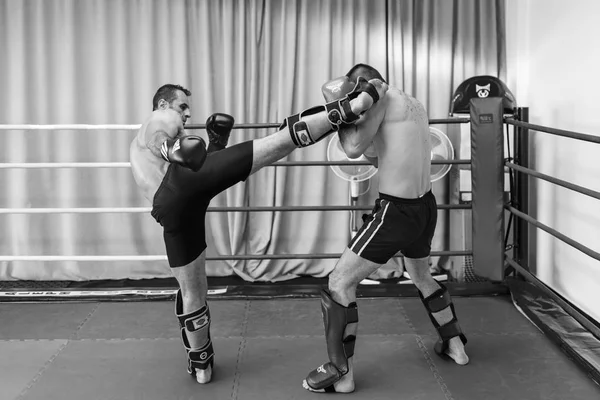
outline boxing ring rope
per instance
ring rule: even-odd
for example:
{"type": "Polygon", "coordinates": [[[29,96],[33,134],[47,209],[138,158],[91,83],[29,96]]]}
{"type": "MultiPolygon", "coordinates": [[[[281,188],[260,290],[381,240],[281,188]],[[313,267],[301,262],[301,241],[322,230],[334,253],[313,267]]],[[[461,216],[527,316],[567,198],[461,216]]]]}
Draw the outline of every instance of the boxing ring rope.
{"type": "Polygon", "coordinates": [[[527,175],[531,176],[553,183],[557,185],[574,191],[600,200],[600,192],[596,191],[574,184],[536,171],[528,168],[523,167],[507,161],[506,166],[516,171],[521,172],[527,175]]]}
{"type": "MultiPolygon", "coordinates": [[[[64,162],[42,163],[21,163],[11,162],[9,163],[0,163],[0,169],[9,169],[13,168],[30,169],[45,169],[68,168],[130,168],[130,162],[64,162]]],[[[287,166],[322,166],[371,165],[371,164],[365,161],[356,162],[348,161],[282,161],[271,164],[270,166],[280,167],[287,166]]],[[[452,164],[459,165],[466,165],[470,164],[470,160],[461,159],[457,160],[432,160],[432,165],[452,164]]]]}
{"type": "Polygon", "coordinates": [[[550,337],[572,359],[585,369],[586,373],[598,383],[600,377],[600,364],[594,350],[600,337],[600,326],[573,302],[550,287],[529,270],[530,256],[530,226],[539,229],[597,261],[600,261],[600,253],[544,224],[528,214],[530,205],[529,192],[529,178],[537,178],[590,197],[600,200],[600,192],[596,191],[541,173],[530,168],[529,141],[529,130],[535,131],[591,143],[600,143],[600,137],[583,133],[557,129],[529,123],[529,110],[525,107],[518,108],[514,117],[504,118],[505,124],[514,126],[515,150],[515,163],[511,162],[510,156],[504,163],[504,167],[510,170],[511,199],[503,208],[510,214],[510,220],[514,217],[519,218],[513,230],[515,247],[511,256],[504,252],[504,276],[517,275],[533,287],[519,283],[519,279],[506,281],[510,288],[514,302],[522,313],[536,325],[542,332],[550,337]],[[574,322],[569,323],[569,316],[574,322]],[[512,179],[513,172],[516,176],[512,179]]]}
{"type": "Polygon", "coordinates": [[[597,252],[583,245],[577,241],[568,237],[565,235],[552,228],[551,228],[528,215],[511,206],[507,206],[504,208],[517,217],[522,219],[535,226],[543,230],[556,238],[569,245],[573,247],[587,255],[599,261],[600,261],[600,253],[597,252]]]}
{"type": "Polygon", "coordinates": [[[46,169],[69,168],[130,168],[131,164],[128,162],[63,162],[41,163],[20,163],[12,162],[10,163],[0,163],[0,169],[46,169]]]}
{"type": "Polygon", "coordinates": [[[600,143],[600,137],[598,136],[582,133],[558,129],[540,125],[531,124],[527,122],[517,120],[513,118],[505,118],[505,121],[507,124],[531,130],[547,133],[555,135],[574,139],[589,142],[596,143],[600,143]]]}
{"type": "Polygon", "coordinates": [[[0,125],[0,130],[136,130],[141,128],[141,124],[132,125],[130,124],[106,124],[102,125],[84,124],[45,124],[47,125],[39,124],[7,124],[3,125],[0,125]]]}
{"type": "MultiPolygon", "coordinates": [[[[145,213],[151,211],[151,207],[104,207],[100,208],[0,208],[0,214],[90,214],[113,213],[145,213]]],[[[371,210],[373,206],[272,206],[242,206],[240,207],[209,207],[206,212],[251,212],[300,211],[304,212],[313,211],[364,211],[371,210]]],[[[440,204],[437,209],[471,209],[470,205],[466,204],[440,204]]]]}
{"type": "MultiPolygon", "coordinates": [[[[527,142],[529,130],[546,133],[592,143],[600,143],[600,137],[583,133],[552,128],[528,123],[528,108],[520,108],[519,113],[522,120],[511,118],[505,118],[505,123],[520,128],[520,130],[515,130],[515,135],[520,135],[520,148],[516,159],[528,165],[529,155],[527,142]]],[[[505,205],[505,210],[525,223],[542,230],[561,241],[594,259],[600,261],[600,253],[542,223],[525,212],[528,208],[528,197],[522,180],[520,186],[516,188],[518,196],[516,201],[505,205]],[[522,209],[516,208],[515,205],[522,209]]],[[[509,268],[513,269],[557,303],[568,314],[586,329],[600,338],[600,328],[562,297],[516,260],[505,254],[505,261],[509,268]]],[[[533,170],[521,165],[506,161],[504,166],[523,175],[541,179],[584,195],[600,200],[600,192],[589,189],[533,170]]],[[[517,229],[518,235],[517,246],[521,247],[517,258],[527,261],[528,245],[527,235],[520,227],[521,232],[517,229]]]]}
{"type": "MultiPolygon", "coordinates": [[[[86,214],[115,213],[147,213],[151,212],[151,207],[123,207],[75,208],[0,208],[0,215],[13,214],[86,214]]],[[[37,255],[39,256],[0,256],[0,261],[167,261],[166,255],[156,255],[134,256],[127,255],[117,256],[86,256],[80,255],[58,256],[37,255]]],[[[260,206],[256,207],[209,207],[207,212],[280,212],[299,211],[303,212],[316,211],[366,211],[371,210],[373,206],[260,206]]],[[[42,163],[11,163],[0,163],[0,169],[47,169],[70,168],[130,168],[131,164],[127,162],[64,162],[42,163]]],[[[25,131],[42,130],[138,130],[142,125],[127,125],[109,124],[101,125],[79,124],[57,124],[49,125],[14,124],[10,125],[0,125],[0,130],[21,130],[25,131]]],[[[244,255],[231,255],[207,257],[206,260],[278,260],[301,259],[336,259],[341,257],[341,253],[324,254],[244,255]]],[[[273,167],[314,166],[371,165],[366,161],[361,162],[345,161],[280,161],[269,165],[273,167]]],[[[280,124],[276,123],[241,123],[235,125],[233,129],[279,128],[280,124]]],[[[448,250],[446,251],[432,251],[430,256],[468,256],[473,254],[471,250],[448,250]]],[[[429,124],[455,124],[468,123],[470,118],[453,117],[441,119],[430,119],[429,124]]],[[[438,209],[444,210],[471,209],[471,204],[439,204],[438,209]]],[[[462,165],[470,165],[470,160],[432,160],[433,165],[451,164],[462,165]]],[[[205,129],[206,124],[189,124],[184,129],[205,129]]]]}
{"type": "MultiPolygon", "coordinates": [[[[528,108],[521,108],[519,111],[523,120],[519,120],[509,117],[504,119],[506,124],[515,126],[521,128],[521,130],[515,130],[515,134],[521,134],[520,142],[526,142],[529,130],[551,134],[587,142],[596,143],[600,144],[600,137],[588,134],[558,129],[540,125],[532,124],[528,122],[528,108]]],[[[523,221],[545,231],[554,237],[595,259],[600,261],[600,253],[597,252],[566,236],[532,217],[526,213],[528,198],[521,196],[522,198],[516,200],[516,204],[510,204],[505,206],[506,210],[523,221]],[[521,210],[512,205],[517,205],[521,210]]],[[[587,196],[600,200],[600,192],[589,189],[539,172],[521,165],[506,161],[505,166],[512,170],[527,176],[538,178],[587,196]]],[[[527,163],[529,155],[527,150],[521,149],[522,154],[517,155],[518,160],[527,163]]],[[[517,189],[520,195],[524,192],[522,189],[517,189]]],[[[526,145],[518,147],[528,147],[526,145]]]]}
{"type": "MultiPolygon", "coordinates": [[[[83,262],[96,261],[110,262],[113,261],[167,261],[167,257],[162,255],[128,256],[129,255],[117,256],[85,256],[81,255],[71,256],[50,256],[41,255],[37,256],[0,256],[0,261],[79,261],[83,262]]],[[[341,257],[342,253],[325,253],[321,254],[276,254],[254,255],[236,255],[214,256],[207,256],[205,260],[210,261],[245,260],[280,260],[303,259],[337,259],[341,257]]],[[[465,256],[472,255],[472,252],[468,250],[450,250],[446,251],[431,251],[431,257],[442,256],[465,256]]]]}
{"type": "MultiPolygon", "coordinates": [[[[236,124],[233,129],[249,129],[272,128],[278,128],[282,125],[279,123],[247,123],[243,124],[236,124]]],[[[429,124],[455,124],[468,123],[470,120],[470,118],[462,117],[452,117],[454,118],[434,119],[429,119],[429,124]]],[[[205,129],[206,125],[204,124],[191,124],[184,127],[187,129],[205,129]]]]}
{"type": "MultiPolygon", "coordinates": [[[[141,128],[142,124],[106,124],[102,125],[82,124],[6,124],[0,126],[0,130],[136,130],[141,128]]],[[[250,129],[273,128],[278,128],[282,125],[279,123],[240,123],[234,125],[233,129],[250,129]]],[[[429,124],[455,124],[468,123],[471,119],[464,117],[453,117],[455,118],[433,119],[429,119],[429,124]]],[[[205,129],[207,124],[188,124],[184,129],[205,129]]]]}

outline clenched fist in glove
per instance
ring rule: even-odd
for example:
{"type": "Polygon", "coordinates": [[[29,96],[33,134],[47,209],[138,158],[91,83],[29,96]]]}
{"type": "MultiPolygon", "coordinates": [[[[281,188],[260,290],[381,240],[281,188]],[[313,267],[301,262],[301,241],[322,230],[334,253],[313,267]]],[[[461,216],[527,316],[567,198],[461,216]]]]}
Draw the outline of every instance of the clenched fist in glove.
{"type": "Polygon", "coordinates": [[[198,136],[189,135],[176,139],[168,139],[164,141],[161,147],[161,154],[164,159],[169,162],[179,164],[195,172],[199,170],[205,162],[207,155],[206,145],[204,140],[198,136]]]}
{"type": "Polygon", "coordinates": [[[231,131],[234,125],[234,118],[230,115],[222,113],[214,113],[206,120],[206,128],[209,140],[208,152],[210,152],[224,149],[227,145],[231,131]]]}

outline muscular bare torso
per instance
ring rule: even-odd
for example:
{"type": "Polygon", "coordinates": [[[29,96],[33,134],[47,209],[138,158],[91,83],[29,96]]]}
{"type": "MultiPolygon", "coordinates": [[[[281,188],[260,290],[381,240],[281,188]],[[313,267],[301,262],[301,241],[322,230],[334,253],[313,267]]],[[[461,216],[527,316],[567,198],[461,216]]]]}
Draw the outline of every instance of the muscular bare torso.
{"type": "Polygon", "coordinates": [[[379,184],[379,192],[402,198],[417,198],[429,191],[431,187],[430,173],[431,163],[431,149],[428,116],[424,106],[418,101],[396,88],[390,88],[386,94],[383,104],[385,115],[374,140],[375,147],[378,154],[379,184]]]}
{"type": "Polygon", "coordinates": [[[155,194],[164,178],[169,165],[159,154],[161,144],[167,137],[174,138],[183,134],[183,125],[180,114],[172,110],[155,110],[148,120],[143,124],[130,146],[130,159],[132,172],[135,180],[140,189],[147,200],[152,203],[155,194]]]}

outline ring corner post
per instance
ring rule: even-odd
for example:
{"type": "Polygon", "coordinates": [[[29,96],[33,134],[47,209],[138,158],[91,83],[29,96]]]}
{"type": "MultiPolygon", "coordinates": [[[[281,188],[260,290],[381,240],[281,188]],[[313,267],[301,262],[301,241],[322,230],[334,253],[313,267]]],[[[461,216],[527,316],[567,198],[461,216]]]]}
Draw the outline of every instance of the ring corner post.
{"type": "Polygon", "coordinates": [[[471,138],[472,220],[472,244],[474,272],[479,276],[500,283],[504,278],[504,166],[503,107],[502,98],[476,98],[471,100],[470,105],[471,138]]]}
{"type": "MultiPolygon", "coordinates": [[[[515,260],[524,268],[529,270],[531,265],[530,241],[533,240],[532,230],[528,222],[520,218],[516,222],[515,227],[516,239],[515,260]]],[[[515,127],[515,162],[523,167],[530,168],[530,155],[529,130],[524,127],[515,127]]],[[[521,173],[516,173],[516,207],[523,213],[530,215],[530,184],[532,183],[528,175],[521,173]]],[[[529,122],[529,107],[517,107],[517,117],[520,122],[529,122]]]]}

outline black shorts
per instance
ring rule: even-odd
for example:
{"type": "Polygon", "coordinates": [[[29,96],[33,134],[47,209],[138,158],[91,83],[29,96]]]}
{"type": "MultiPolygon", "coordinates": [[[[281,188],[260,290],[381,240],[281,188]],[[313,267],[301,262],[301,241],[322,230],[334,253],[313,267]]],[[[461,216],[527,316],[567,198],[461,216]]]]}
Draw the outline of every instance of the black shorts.
{"type": "Polygon", "coordinates": [[[188,264],[197,258],[206,248],[205,217],[208,206],[213,197],[239,182],[246,180],[251,171],[253,156],[253,141],[247,141],[222,150],[209,153],[204,164],[199,171],[195,172],[177,164],[170,164],[161,184],[154,197],[151,215],[163,226],[163,234],[170,267],[180,267],[188,264]]]}
{"type": "Polygon", "coordinates": [[[430,255],[431,245],[437,222],[437,205],[435,195],[430,191],[418,199],[404,199],[380,193],[380,197],[376,201],[372,213],[366,216],[364,223],[348,246],[351,251],[365,259],[380,264],[384,264],[400,250],[405,257],[412,258],[423,258],[430,255]]]}

